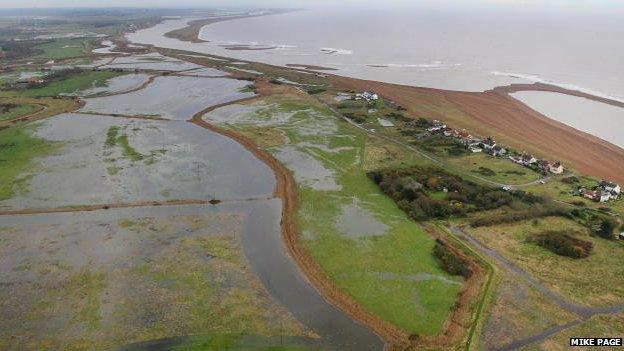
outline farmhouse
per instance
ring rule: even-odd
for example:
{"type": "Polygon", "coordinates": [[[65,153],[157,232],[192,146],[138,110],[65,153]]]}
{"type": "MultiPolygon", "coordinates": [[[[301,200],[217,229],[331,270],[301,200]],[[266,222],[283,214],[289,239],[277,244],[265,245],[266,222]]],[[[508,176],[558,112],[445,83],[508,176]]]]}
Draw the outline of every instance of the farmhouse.
{"type": "Polygon", "coordinates": [[[580,188],[580,195],[591,200],[598,202],[606,202],[610,200],[611,198],[611,193],[604,191],[600,189],[592,190],[584,188],[580,188]]]}

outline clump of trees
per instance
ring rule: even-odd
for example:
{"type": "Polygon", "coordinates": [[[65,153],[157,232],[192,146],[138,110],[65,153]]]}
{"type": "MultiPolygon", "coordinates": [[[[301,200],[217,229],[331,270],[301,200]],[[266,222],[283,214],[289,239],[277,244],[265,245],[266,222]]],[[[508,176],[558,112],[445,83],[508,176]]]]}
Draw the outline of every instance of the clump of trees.
{"type": "Polygon", "coordinates": [[[452,251],[444,242],[437,238],[432,254],[442,269],[448,273],[452,275],[458,275],[467,278],[471,276],[472,272],[469,267],[469,263],[452,252],[452,251]]]}
{"type": "Polygon", "coordinates": [[[16,59],[30,56],[41,53],[43,50],[36,48],[37,42],[33,41],[25,41],[7,40],[5,41],[0,41],[0,47],[3,54],[4,58],[9,59],[16,59]]]}
{"type": "Polygon", "coordinates": [[[592,243],[574,237],[563,231],[549,231],[536,235],[528,240],[558,255],[569,257],[576,259],[584,258],[589,256],[593,247],[592,243]]]}
{"type": "Polygon", "coordinates": [[[415,220],[440,219],[447,218],[451,216],[462,216],[472,212],[495,209],[503,206],[515,204],[538,207],[546,202],[541,197],[520,191],[512,191],[508,192],[501,189],[483,186],[449,173],[439,168],[433,167],[410,167],[401,169],[390,169],[371,172],[367,175],[379,186],[381,190],[394,200],[402,210],[415,220]],[[447,194],[442,198],[431,198],[429,194],[443,191],[447,194]]]}
{"type": "Polygon", "coordinates": [[[569,218],[588,228],[592,234],[607,239],[616,239],[616,229],[618,228],[619,224],[614,218],[606,214],[601,214],[586,208],[576,208],[569,212],[569,218]]]}

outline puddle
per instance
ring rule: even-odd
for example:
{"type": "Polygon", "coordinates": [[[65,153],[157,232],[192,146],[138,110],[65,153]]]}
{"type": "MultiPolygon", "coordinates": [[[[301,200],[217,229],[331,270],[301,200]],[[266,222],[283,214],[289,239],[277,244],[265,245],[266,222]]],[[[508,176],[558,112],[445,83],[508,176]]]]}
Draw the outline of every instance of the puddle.
{"type": "Polygon", "coordinates": [[[336,175],[333,170],[325,168],[321,162],[307,153],[300,151],[295,147],[291,146],[285,146],[276,149],[274,153],[275,157],[293,171],[297,183],[319,191],[338,191],[343,188],[334,180],[336,175]]]}
{"type": "Polygon", "coordinates": [[[86,99],[86,104],[82,111],[130,115],[145,115],[158,116],[169,119],[182,120],[188,120],[196,113],[208,107],[252,96],[253,93],[239,91],[249,83],[245,81],[223,78],[206,78],[162,76],[157,78],[144,89],[122,95],[86,99]]]}
{"type": "Polygon", "coordinates": [[[335,220],[335,226],[340,232],[354,238],[367,237],[387,234],[386,233],[389,227],[375,218],[375,215],[367,210],[360,207],[356,201],[354,203],[342,206],[340,215],[335,220]]]}

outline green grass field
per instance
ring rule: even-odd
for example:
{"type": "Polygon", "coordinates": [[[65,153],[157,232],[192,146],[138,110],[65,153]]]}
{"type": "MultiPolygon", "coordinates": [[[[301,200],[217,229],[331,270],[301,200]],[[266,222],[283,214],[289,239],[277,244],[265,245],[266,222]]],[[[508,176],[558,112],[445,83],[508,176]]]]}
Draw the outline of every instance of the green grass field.
{"type": "Polygon", "coordinates": [[[56,39],[51,42],[38,45],[37,48],[43,50],[43,52],[33,57],[34,58],[59,59],[64,58],[84,55],[90,47],[90,41],[93,39],[85,38],[70,38],[66,39],[56,39]]]}
{"type": "Polygon", "coordinates": [[[29,97],[56,96],[60,94],[74,94],[86,89],[96,86],[104,86],[107,79],[109,79],[123,74],[124,73],[105,71],[90,71],[77,74],[65,79],[51,82],[46,87],[28,89],[21,91],[10,91],[4,92],[4,96],[16,95],[29,97]]]}
{"type": "MultiPolygon", "coordinates": [[[[411,220],[366,177],[368,156],[374,164],[383,164],[379,161],[388,155],[382,145],[348,126],[327,111],[282,100],[270,100],[268,106],[261,107],[244,120],[240,120],[231,128],[249,130],[252,126],[271,127],[279,130],[286,135],[287,144],[267,148],[288,167],[293,170],[299,185],[300,204],[297,219],[304,245],[333,281],[370,312],[411,333],[422,335],[435,335],[440,332],[462,286],[460,278],[450,276],[441,270],[431,254],[434,242],[419,225],[411,220]],[[344,210],[355,205],[386,228],[385,234],[366,236],[343,232],[337,224],[344,210]],[[318,179],[323,179],[321,183],[335,183],[328,189],[319,188],[318,179]],[[290,161],[285,150],[296,155],[290,161]],[[372,152],[366,150],[370,144],[372,152]]],[[[395,160],[412,163],[413,158],[398,148],[389,147],[396,155],[395,160]]]]}
{"type": "Polygon", "coordinates": [[[4,200],[10,198],[18,191],[25,190],[28,177],[23,175],[37,167],[36,166],[35,158],[44,156],[50,154],[55,148],[54,144],[33,136],[33,127],[18,126],[0,130],[0,200],[4,200]]]}
{"type": "Polygon", "coordinates": [[[478,154],[472,154],[464,156],[447,158],[447,161],[454,166],[476,175],[499,183],[515,185],[528,183],[539,179],[539,174],[527,168],[514,163],[505,157],[494,157],[480,153],[478,154]],[[480,169],[481,166],[494,172],[496,174],[488,175],[483,173],[480,169]]]}
{"type": "Polygon", "coordinates": [[[618,241],[605,239],[589,235],[587,229],[568,219],[557,217],[548,217],[539,219],[495,226],[466,229],[474,236],[488,247],[497,251],[507,259],[550,287],[554,291],[564,298],[575,303],[589,305],[600,305],[624,303],[624,282],[621,278],[624,274],[624,245],[618,241]],[[574,259],[557,255],[526,240],[532,235],[549,230],[562,230],[584,240],[591,242],[594,246],[588,258],[574,259]]]}
{"type": "Polygon", "coordinates": [[[0,113],[0,121],[9,120],[22,116],[30,114],[36,112],[41,108],[39,106],[30,104],[24,104],[22,105],[17,105],[16,107],[8,109],[6,112],[0,113]]]}

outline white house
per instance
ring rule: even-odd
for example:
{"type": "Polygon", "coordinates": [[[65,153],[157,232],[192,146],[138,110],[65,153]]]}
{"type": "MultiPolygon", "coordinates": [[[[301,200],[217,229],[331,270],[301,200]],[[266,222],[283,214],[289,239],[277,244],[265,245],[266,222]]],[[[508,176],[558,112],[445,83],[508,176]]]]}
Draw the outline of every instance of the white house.
{"type": "Polygon", "coordinates": [[[599,182],[598,186],[604,190],[612,193],[615,195],[620,195],[621,191],[621,189],[619,185],[615,183],[603,180],[599,182]]]}

